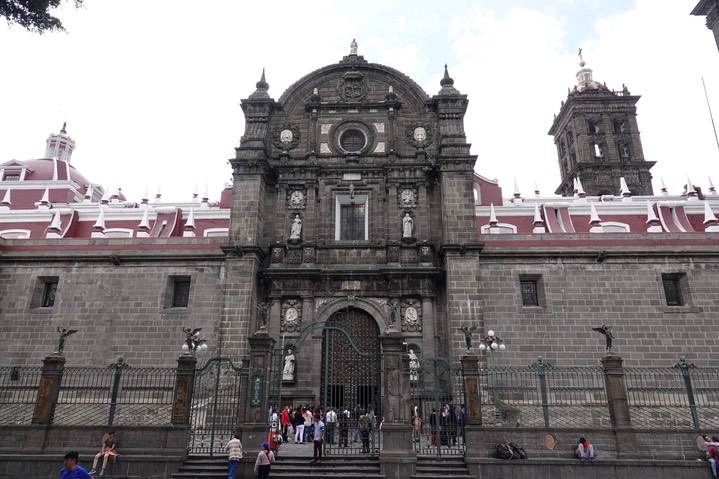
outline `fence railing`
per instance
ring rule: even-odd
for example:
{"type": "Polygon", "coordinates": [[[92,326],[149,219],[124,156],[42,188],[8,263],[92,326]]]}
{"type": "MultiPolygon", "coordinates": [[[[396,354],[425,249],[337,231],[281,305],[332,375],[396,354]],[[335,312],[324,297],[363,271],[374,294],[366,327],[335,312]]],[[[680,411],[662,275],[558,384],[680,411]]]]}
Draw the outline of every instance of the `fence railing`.
{"type": "Polygon", "coordinates": [[[176,368],[135,368],[131,367],[121,359],[109,367],[64,367],[61,388],[53,419],[53,425],[104,425],[123,424],[170,425],[170,420],[176,368]]]}
{"type": "Polygon", "coordinates": [[[500,366],[480,370],[480,378],[482,389],[483,414],[482,423],[487,426],[562,427],[573,427],[580,425],[587,427],[611,427],[602,367],[555,367],[539,358],[536,362],[526,367],[500,366]]]}
{"type": "Polygon", "coordinates": [[[23,424],[29,424],[32,418],[40,382],[42,367],[0,366],[0,425],[23,424]]]}
{"type": "Polygon", "coordinates": [[[660,368],[628,367],[624,368],[632,424],[637,427],[686,428],[719,428],[719,368],[710,367],[700,368],[681,357],[679,362],[670,367],[660,368]]]}

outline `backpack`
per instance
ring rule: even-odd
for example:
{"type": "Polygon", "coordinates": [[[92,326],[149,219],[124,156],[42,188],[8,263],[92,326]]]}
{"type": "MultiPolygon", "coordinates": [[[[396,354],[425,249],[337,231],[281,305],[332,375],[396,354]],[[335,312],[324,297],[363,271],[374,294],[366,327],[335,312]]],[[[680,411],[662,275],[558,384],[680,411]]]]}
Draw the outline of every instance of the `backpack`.
{"type": "Polygon", "coordinates": [[[527,459],[527,455],[525,449],[515,443],[504,440],[506,441],[501,442],[496,445],[496,457],[500,459],[527,459]]]}

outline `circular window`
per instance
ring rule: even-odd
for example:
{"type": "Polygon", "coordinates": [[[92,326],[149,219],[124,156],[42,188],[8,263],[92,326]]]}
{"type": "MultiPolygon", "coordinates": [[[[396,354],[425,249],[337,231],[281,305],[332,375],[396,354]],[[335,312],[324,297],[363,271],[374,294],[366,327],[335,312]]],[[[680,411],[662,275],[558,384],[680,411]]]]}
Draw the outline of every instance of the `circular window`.
{"type": "Polygon", "coordinates": [[[354,129],[348,129],[341,134],[340,141],[340,145],[345,151],[350,152],[357,152],[361,151],[364,147],[366,143],[366,139],[364,135],[360,130],[354,129]]]}

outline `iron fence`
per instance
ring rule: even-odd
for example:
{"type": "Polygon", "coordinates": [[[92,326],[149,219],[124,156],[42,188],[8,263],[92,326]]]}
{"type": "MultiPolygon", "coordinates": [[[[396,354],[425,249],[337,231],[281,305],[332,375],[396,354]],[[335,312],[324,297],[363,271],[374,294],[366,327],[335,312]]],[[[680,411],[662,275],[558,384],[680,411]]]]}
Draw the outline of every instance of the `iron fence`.
{"type": "Polygon", "coordinates": [[[176,368],[132,368],[120,357],[117,362],[107,367],[64,367],[60,391],[53,418],[53,425],[116,425],[125,424],[170,425],[173,393],[176,373],[176,368]]]}
{"type": "Polygon", "coordinates": [[[487,426],[560,427],[611,427],[608,404],[605,389],[602,367],[555,367],[539,358],[536,362],[528,366],[521,367],[511,366],[498,366],[480,370],[482,410],[482,423],[487,426]]]}
{"type": "Polygon", "coordinates": [[[0,366],[0,425],[11,425],[30,424],[33,414],[40,382],[42,367],[0,366]]]}
{"type": "Polygon", "coordinates": [[[663,368],[633,367],[624,368],[632,426],[640,428],[700,428],[714,429],[719,428],[719,368],[709,367],[698,368],[681,357],[679,362],[670,367],[663,368]]]}

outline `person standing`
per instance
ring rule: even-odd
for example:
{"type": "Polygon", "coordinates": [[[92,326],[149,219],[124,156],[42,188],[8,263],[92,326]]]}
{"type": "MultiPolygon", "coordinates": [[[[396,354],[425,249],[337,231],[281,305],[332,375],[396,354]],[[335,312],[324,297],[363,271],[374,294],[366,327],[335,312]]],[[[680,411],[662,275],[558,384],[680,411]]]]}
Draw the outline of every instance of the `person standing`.
{"type": "Polygon", "coordinates": [[[372,416],[370,412],[366,411],[362,416],[361,415],[359,420],[360,432],[362,447],[362,453],[370,453],[370,437],[372,425],[372,416]]]}
{"type": "Polygon", "coordinates": [[[242,445],[238,433],[234,434],[234,438],[229,441],[226,446],[226,452],[228,452],[229,465],[228,474],[228,479],[234,479],[237,468],[241,458],[242,458],[242,445]]]}
{"type": "Polygon", "coordinates": [[[262,449],[259,453],[254,466],[254,472],[258,477],[258,479],[268,479],[271,468],[271,464],[275,462],[274,452],[270,451],[269,443],[265,442],[261,444],[262,449]]]}
{"type": "Polygon", "coordinates": [[[60,479],[93,479],[89,472],[77,464],[80,455],[76,452],[68,452],[64,457],[64,466],[59,475],[60,479]]]}
{"type": "Polygon", "coordinates": [[[339,430],[339,447],[348,447],[348,439],[349,425],[351,414],[351,412],[346,408],[340,412],[338,416],[339,430]]]}
{"type": "Polygon", "coordinates": [[[362,414],[361,406],[358,403],[354,409],[353,409],[351,417],[352,424],[353,430],[353,438],[352,442],[358,442],[360,439],[360,429],[359,420],[362,414]]]}
{"type": "Polygon", "coordinates": [[[330,406],[326,414],[326,440],[329,445],[334,445],[334,434],[337,421],[337,415],[332,406],[330,406]]]}
{"type": "Polygon", "coordinates": [[[305,412],[304,407],[298,406],[294,414],[295,428],[294,443],[304,443],[304,420],[305,422],[304,414],[305,412]]]}
{"type": "Polygon", "coordinates": [[[289,405],[282,409],[281,418],[281,431],[283,442],[287,442],[288,429],[290,424],[290,407],[289,405]]]}
{"type": "Polygon", "coordinates": [[[321,418],[321,415],[318,414],[314,416],[313,444],[313,459],[309,463],[318,464],[321,462],[322,452],[322,446],[324,434],[325,426],[321,418]]]}

